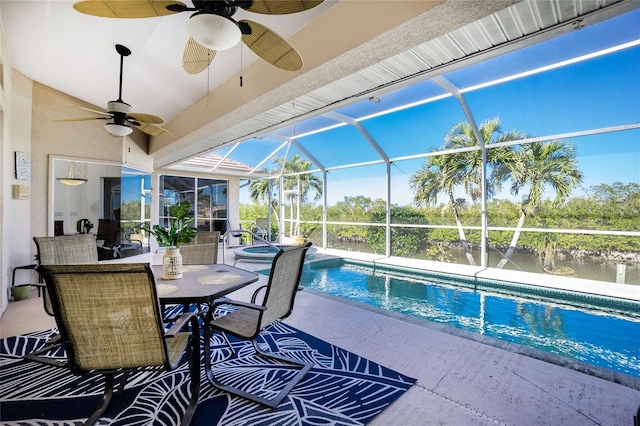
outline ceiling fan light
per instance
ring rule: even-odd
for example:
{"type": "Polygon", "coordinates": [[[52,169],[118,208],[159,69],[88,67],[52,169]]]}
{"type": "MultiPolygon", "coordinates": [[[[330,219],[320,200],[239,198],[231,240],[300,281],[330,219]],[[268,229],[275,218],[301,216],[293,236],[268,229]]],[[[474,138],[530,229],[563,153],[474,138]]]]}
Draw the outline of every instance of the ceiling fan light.
{"type": "Polygon", "coordinates": [[[110,134],[117,137],[121,137],[126,136],[132,133],[133,130],[129,127],[128,126],[115,123],[107,123],[104,127],[110,134]]]}
{"type": "Polygon", "coordinates": [[[187,29],[191,37],[202,46],[212,50],[226,50],[236,45],[241,39],[241,32],[238,26],[231,20],[223,16],[209,13],[199,13],[194,15],[187,21],[187,29]]]}

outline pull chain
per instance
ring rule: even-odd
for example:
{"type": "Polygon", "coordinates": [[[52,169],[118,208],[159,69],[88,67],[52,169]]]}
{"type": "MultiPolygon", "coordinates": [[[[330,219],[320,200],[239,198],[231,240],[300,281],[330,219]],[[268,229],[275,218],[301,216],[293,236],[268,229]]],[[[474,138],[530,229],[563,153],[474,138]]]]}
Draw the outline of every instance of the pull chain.
{"type": "MultiPolygon", "coordinates": [[[[211,61],[209,61],[209,65],[207,68],[207,110],[209,107],[209,101],[210,95],[209,97],[210,91],[210,75],[211,61]]],[[[207,55],[209,56],[212,54],[208,50],[207,55]]]]}
{"type": "Polygon", "coordinates": [[[240,87],[243,87],[243,78],[242,74],[243,70],[243,54],[242,47],[242,43],[241,41],[240,48],[240,65],[241,65],[239,81],[240,79],[240,87]]]}

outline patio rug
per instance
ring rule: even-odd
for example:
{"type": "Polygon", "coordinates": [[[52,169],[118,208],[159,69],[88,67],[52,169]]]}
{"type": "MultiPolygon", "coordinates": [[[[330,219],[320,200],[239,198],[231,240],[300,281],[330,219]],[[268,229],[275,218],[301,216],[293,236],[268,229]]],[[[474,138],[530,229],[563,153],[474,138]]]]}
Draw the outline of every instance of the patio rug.
{"type": "MultiPolygon", "coordinates": [[[[274,323],[262,335],[270,350],[284,352],[290,357],[310,361],[315,365],[301,382],[295,387],[276,409],[271,409],[213,388],[206,378],[203,367],[200,400],[192,425],[365,425],[409,389],[417,381],[282,323],[274,323]]],[[[82,423],[97,406],[104,390],[101,376],[74,377],[67,369],[23,360],[21,356],[41,346],[56,330],[48,330],[0,340],[0,422],[4,425],[66,425],[82,423]]],[[[168,425],[177,424],[188,402],[188,365],[185,360],[179,369],[169,372],[140,372],[131,376],[123,393],[115,394],[108,409],[96,424],[103,425],[168,425]]],[[[222,378],[226,373],[233,377],[235,364],[252,362],[254,352],[250,342],[235,340],[229,336],[237,353],[235,357],[214,367],[216,377],[222,378]]],[[[222,339],[216,335],[211,342],[214,362],[227,356],[229,352],[222,339]]],[[[278,378],[266,373],[262,378],[266,387],[278,378]]],[[[259,381],[253,378],[253,387],[259,381]]]]}

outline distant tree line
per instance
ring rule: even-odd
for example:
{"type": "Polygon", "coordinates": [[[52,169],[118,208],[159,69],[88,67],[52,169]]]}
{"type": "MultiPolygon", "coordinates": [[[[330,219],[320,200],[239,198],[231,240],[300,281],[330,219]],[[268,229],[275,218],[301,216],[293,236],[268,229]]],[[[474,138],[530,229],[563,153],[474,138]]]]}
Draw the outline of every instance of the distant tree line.
{"type": "MultiPolygon", "coordinates": [[[[640,231],[640,185],[636,183],[625,184],[618,182],[611,185],[603,184],[589,188],[587,197],[571,198],[559,206],[548,200],[542,201],[535,216],[529,218],[528,228],[610,230],[640,231]]],[[[392,252],[397,256],[413,257],[420,252],[437,246],[444,247],[461,245],[457,229],[402,228],[392,227],[392,252]]],[[[568,252],[573,250],[600,256],[615,251],[628,252],[640,252],[640,237],[574,234],[556,234],[555,250],[568,252]]],[[[386,206],[383,199],[372,200],[363,196],[353,196],[328,207],[327,215],[328,221],[374,223],[385,224],[386,206]]],[[[403,206],[391,205],[392,224],[455,225],[448,205],[427,207],[403,206]]],[[[329,239],[350,242],[365,242],[376,252],[385,253],[385,227],[342,225],[331,225],[329,239]]],[[[513,227],[519,218],[520,205],[508,200],[496,199],[487,202],[488,224],[493,227],[513,227]]],[[[480,204],[463,205],[458,206],[460,221],[467,226],[480,226],[481,220],[480,204]]],[[[537,252],[545,249],[539,238],[543,232],[527,232],[522,234],[517,247],[537,252]]],[[[254,203],[241,205],[241,220],[250,221],[258,217],[266,217],[267,206],[254,203]]],[[[509,245],[513,232],[503,231],[489,231],[489,245],[503,249],[509,245]]],[[[322,218],[322,207],[306,203],[301,207],[303,220],[320,222],[322,218]]],[[[321,240],[320,227],[302,223],[302,230],[311,239],[321,240]]],[[[471,230],[465,233],[468,243],[477,247],[480,243],[480,231],[471,230]]],[[[272,226],[273,235],[277,235],[277,224],[274,219],[272,226]]],[[[432,256],[439,259],[443,254],[436,250],[432,256]]]]}

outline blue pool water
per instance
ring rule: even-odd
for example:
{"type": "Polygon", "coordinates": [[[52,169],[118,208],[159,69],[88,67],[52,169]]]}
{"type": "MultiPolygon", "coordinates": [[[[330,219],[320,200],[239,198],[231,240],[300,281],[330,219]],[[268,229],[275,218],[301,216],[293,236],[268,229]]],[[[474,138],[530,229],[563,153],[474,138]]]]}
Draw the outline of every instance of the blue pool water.
{"type": "Polygon", "coordinates": [[[301,280],[303,286],[404,314],[422,318],[564,356],[605,368],[640,377],[640,318],[629,317],[529,299],[433,282],[425,282],[425,278],[419,279],[392,276],[359,266],[346,264],[337,267],[305,266],[301,280]]]}

